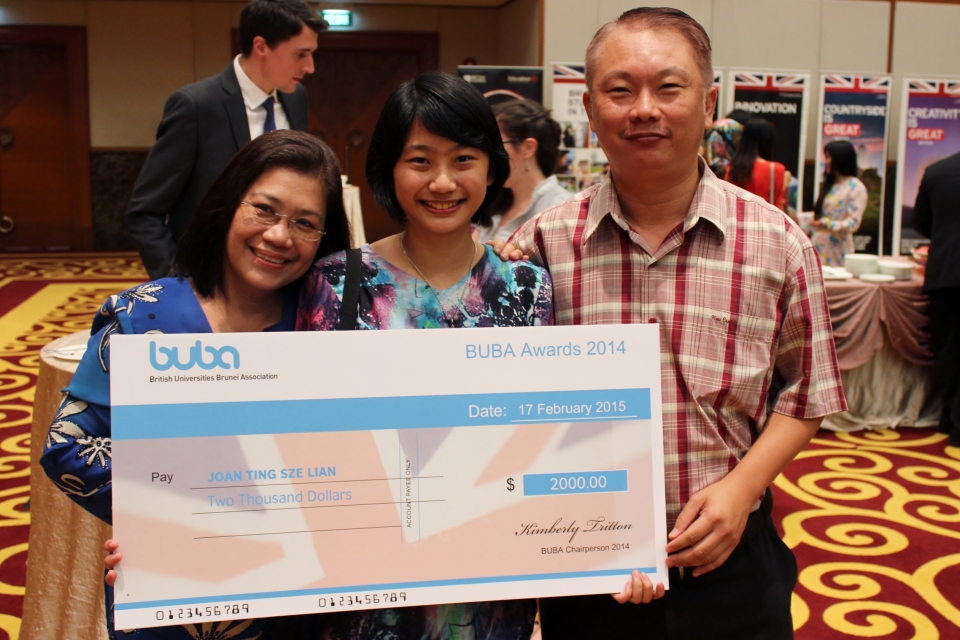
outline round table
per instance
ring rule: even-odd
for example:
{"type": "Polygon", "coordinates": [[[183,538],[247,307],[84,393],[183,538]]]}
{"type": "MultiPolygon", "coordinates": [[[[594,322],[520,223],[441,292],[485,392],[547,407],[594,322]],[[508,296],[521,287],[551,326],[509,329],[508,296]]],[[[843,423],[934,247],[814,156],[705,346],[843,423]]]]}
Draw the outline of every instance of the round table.
{"type": "Polygon", "coordinates": [[[937,425],[941,403],[933,391],[934,372],[929,330],[929,300],[922,290],[924,278],[917,276],[911,280],[880,284],[869,283],[858,279],[826,281],[825,285],[843,384],[849,407],[848,411],[826,416],[822,428],[837,431],[893,428],[906,426],[923,427],[937,425]]]}
{"type": "Polygon", "coordinates": [[[90,332],[80,332],[53,341],[41,351],[31,434],[30,474],[31,494],[30,503],[31,519],[26,584],[19,640],[61,640],[65,639],[106,640],[103,580],[103,542],[113,536],[111,527],[76,505],[53,484],[38,464],[50,424],[57,412],[62,398],[61,389],[68,386],[78,362],[56,358],[50,352],[86,343],[90,332]]]}

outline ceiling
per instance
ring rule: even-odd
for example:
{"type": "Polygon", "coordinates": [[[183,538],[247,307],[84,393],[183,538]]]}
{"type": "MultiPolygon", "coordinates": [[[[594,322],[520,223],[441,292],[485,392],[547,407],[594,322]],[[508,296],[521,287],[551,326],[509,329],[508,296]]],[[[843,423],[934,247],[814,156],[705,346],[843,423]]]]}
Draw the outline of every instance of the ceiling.
{"type": "Polygon", "coordinates": [[[324,5],[345,4],[364,4],[397,5],[440,6],[481,7],[499,7],[509,3],[513,0],[352,0],[342,3],[337,0],[326,0],[320,3],[324,5]]]}
{"type": "MultiPolygon", "coordinates": [[[[324,8],[335,8],[339,5],[390,5],[397,6],[401,5],[414,6],[478,7],[496,8],[509,4],[514,0],[321,0],[306,0],[309,4],[322,6],[324,8]]],[[[245,0],[201,0],[207,2],[228,2],[240,5],[245,0]]],[[[136,2],[145,0],[115,0],[113,1],[136,2]]],[[[171,1],[192,2],[199,0],[173,0],[171,1]]]]}

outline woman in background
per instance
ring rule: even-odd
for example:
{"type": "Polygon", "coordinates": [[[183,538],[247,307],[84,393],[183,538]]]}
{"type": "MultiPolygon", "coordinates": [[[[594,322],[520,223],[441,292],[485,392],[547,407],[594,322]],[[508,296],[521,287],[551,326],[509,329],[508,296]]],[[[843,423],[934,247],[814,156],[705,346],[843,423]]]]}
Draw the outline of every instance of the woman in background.
{"type": "Polygon", "coordinates": [[[825,266],[843,266],[845,254],[856,252],[852,234],[859,228],[867,203],[867,188],[858,178],[857,154],[853,145],[848,140],[836,140],[824,146],[825,172],[824,179],[814,211],[812,240],[825,266]]]}
{"type": "MultiPolygon", "coordinates": [[[[76,503],[105,522],[112,523],[112,460],[110,394],[110,338],[116,334],[173,333],[218,333],[293,330],[302,277],[317,258],[349,247],[349,229],[343,205],[339,165],[335,155],[326,145],[307,133],[283,130],[264,134],[240,150],[208,191],[180,241],[174,261],[176,277],[160,278],[109,298],[95,316],[88,347],[68,388],[63,402],[48,433],[40,463],[51,480],[76,503]]],[[[212,637],[240,640],[264,640],[265,621],[241,620],[115,632],[112,605],[116,566],[121,558],[115,541],[107,541],[107,625],[110,638],[148,640],[190,640],[212,637]]]]}
{"type": "Polygon", "coordinates": [[[772,161],[775,135],[773,125],[764,118],[750,118],[744,126],[736,154],[727,169],[724,179],[759,196],[782,210],[786,211],[787,191],[791,176],[782,163],[772,161]]]}
{"type": "MultiPolygon", "coordinates": [[[[477,243],[471,236],[471,222],[482,224],[489,220],[490,209],[511,169],[492,109],[475,87],[454,76],[431,71],[399,86],[386,102],[372,137],[365,175],[379,205],[404,228],[401,233],[362,247],[357,310],[354,328],[368,330],[552,325],[552,286],[546,270],[528,263],[502,261],[491,247],[477,243]]],[[[536,609],[534,599],[397,608],[315,615],[316,637],[325,640],[415,639],[420,640],[515,640],[531,636],[536,609]]],[[[342,252],[320,260],[308,274],[302,291],[297,330],[338,330],[346,278],[346,253],[342,252]]]]}
{"type": "Polygon", "coordinates": [[[476,239],[480,242],[507,240],[517,228],[546,209],[570,198],[572,194],[564,189],[553,174],[557,163],[560,141],[560,126],[543,106],[533,100],[514,100],[498,104],[494,108],[504,146],[510,159],[510,173],[494,214],[487,225],[477,227],[476,239]]]}
{"type": "Polygon", "coordinates": [[[743,110],[737,109],[728,114],[725,118],[716,120],[705,130],[702,148],[702,154],[711,170],[719,177],[724,176],[729,165],[736,153],[743,129],[743,125],[750,119],[749,113],[743,110]]]}

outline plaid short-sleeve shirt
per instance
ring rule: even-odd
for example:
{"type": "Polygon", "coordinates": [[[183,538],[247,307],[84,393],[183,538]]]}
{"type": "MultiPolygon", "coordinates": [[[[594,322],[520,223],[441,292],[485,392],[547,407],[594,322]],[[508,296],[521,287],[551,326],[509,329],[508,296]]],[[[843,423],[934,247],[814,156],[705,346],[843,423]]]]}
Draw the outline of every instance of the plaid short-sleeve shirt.
{"type": "Polygon", "coordinates": [[[622,215],[613,180],[607,179],[566,202],[549,209],[517,231],[510,241],[549,268],[553,281],[555,322],[561,324],[659,323],[660,329],[667,515],[670,526],[692,494],[726,476],[744,456],[763,428],[770,411],[802,419],[819,417],[846,409],[819,260],[813,245],[793,221],[760,198],[719,179],[700,161],[702,177],[687,215],[654,253],[622,215]]]}

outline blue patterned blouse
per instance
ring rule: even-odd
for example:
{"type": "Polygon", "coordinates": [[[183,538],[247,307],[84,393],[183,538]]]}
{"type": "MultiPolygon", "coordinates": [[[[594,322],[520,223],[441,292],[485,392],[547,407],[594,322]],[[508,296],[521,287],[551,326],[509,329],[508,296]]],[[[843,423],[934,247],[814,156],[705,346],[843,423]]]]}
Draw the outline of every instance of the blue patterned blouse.
{"type": "MultiPolygon", "coordinates": [[[[40,463],[47,475],[69,498],[99,518],[111,524],[111,441],[109,349],[111,336],[116,334],[179,333],[212,333],[210,326],[189,281],[172,278],[164,278],[141,285],[109,298],[95,316],[87,349],[69,386],[65,389],[66,395],[48,433],[40,463]]],[[[147,640],[195,640],[218,637],[240,640],[254,640],[263,636],[264,623],[258,619],[211,623],[220,636],[211,636],[199,624],[115,633],[112,622],[112,589],[106,586],[108,627],[111,637],[147,640]]],[[[267,331],[293,331],[296,309],[296,291],[291,287],[286,293],[282,320],[267,331]]]]}

